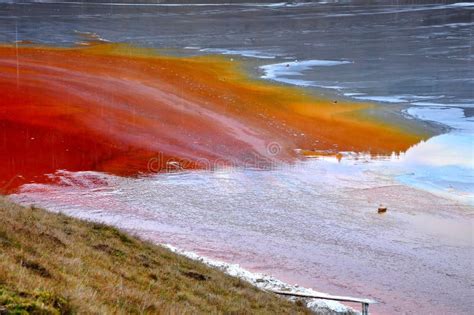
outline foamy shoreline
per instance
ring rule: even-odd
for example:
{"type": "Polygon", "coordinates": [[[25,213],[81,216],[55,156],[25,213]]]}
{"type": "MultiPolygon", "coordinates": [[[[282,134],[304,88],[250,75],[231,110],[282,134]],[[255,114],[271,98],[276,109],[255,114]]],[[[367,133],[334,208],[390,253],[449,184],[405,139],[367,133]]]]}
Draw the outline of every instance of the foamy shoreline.
{"type": "MultiPolygon", "coordinates": [[[[246,281],[250,283],[261,290],[278,291],[285,291],[293,293],[309,294],[328,295],[325,293],[319,292],[312,289],[289,284],[279,280],[269,275],[251,272],[241,267],[240,265],[223,262],[202,256],[190,251],[186,251],[169,244],[160,244],[175,253],[182,255],[193,260],[199,261],[209,266],[217,269],[229,275],[246,281]]],[[[319,299],[305,299],[307,307],[313,311],[336,314],[357,314],[361,313],[352,308],[335,301],[319,299]]],[[[290,298],[291,301],[296,299],[290,298]]]]}

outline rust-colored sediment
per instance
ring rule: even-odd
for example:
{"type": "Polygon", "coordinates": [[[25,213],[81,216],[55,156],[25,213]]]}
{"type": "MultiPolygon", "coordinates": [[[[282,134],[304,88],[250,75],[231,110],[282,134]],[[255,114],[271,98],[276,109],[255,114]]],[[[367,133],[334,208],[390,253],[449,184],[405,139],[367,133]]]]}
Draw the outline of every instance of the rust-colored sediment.
{"type": "Polygon", "coordinates": [[[374,105],[355,103],[333,102],[308,96],[300,90],[251,80],[240,71],[239,64],[220,57],[202,57],[184,58],[157,56],[149,51],[118,44],[100,44],[79,48],[21,47],[0,46],[0,192],[13,192],[21,183],[46,180],[44,175],[62,169],[74,171],[85,170],[101,171],[119,175],[134,175],[141,172],[156,171],[166,166],[163,161],[173,159],[190,168],[205,166],[204,159],[212,163],[257,166],[269,159],[291,160],[296,157],[292,149],[367,152],[381,154],[404,151],[423,137],[418,134],[411,134],[399,128],[363,117],[362,110],[374,105]],[[278,143],[270,148],[275,155],[269,154],[267,146],[272,143],[278,143]]]}

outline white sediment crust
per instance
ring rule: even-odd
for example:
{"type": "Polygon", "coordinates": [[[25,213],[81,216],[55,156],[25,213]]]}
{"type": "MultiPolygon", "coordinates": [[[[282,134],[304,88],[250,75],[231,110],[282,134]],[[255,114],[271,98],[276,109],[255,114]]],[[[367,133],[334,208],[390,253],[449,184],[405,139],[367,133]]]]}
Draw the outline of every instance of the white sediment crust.
{"type": "MultiPolygon", "coordinates": [[[[253,273],[241,267],[237,264],[231,264],[203,257],[195,253],[179,249],[169,244],[163,244],[162,246],[169,249],[173,252],[203,263],[207,265],[218,269],[231,276],[236,277],[248,282],[260,289],[264,290],[285,291],[293,293],[308,294],[327,295],[325,294],[311,289],[288,284],[268,275],[256,273],[253,273]]],[[[360,313],[338,302],[329,300],[317,299],[309,299],[306,301],[307,307],[314,311],[327,313],[328,314],[358,314],[360,313]]]]}
{"type": "MultiPolygon", "coordinates": [[[[309,70],[314,67],[322,67],[343,65],[353,63],[345,60],[304,60],[302,61],[295,61],[264,65],[259,67],[263,72],[262,78],[299,86],[319,86],[316,82],[307,80],[298,79],[297,77],[301,76],[303,72],[309,70]]],[[[332,86],[331,88],[339,89],[341,87],[332,86]]]]}

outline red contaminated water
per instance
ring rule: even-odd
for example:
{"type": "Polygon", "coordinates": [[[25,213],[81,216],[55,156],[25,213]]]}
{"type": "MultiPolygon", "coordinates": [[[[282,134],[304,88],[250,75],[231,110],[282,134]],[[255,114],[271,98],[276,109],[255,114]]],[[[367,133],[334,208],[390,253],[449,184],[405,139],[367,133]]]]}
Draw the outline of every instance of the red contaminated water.
{"type": "Polygon", "coordinates": [[[19,47],[0,46],[0,192],[12,192],[23,183],[48,181],[46,175],[62,169],[71,171],[90,170],[125,176],[133,176],[152,171],[160,171],[169,166],[180,168],[202,168],[210,165],[257,166],[275,159],[289,161],[296,157],[293,149],[341,151],[360,151],[385,154],[404,151],[423,137],[364,117],[362,111],[373,105],[341,102],[337,104],[305,95],[301,90],[252,81],[241,72],[237,64],[219,57],[181,58],[158,56],[148,51],[117,44],[103,44],[82,48],[19,47]]]}

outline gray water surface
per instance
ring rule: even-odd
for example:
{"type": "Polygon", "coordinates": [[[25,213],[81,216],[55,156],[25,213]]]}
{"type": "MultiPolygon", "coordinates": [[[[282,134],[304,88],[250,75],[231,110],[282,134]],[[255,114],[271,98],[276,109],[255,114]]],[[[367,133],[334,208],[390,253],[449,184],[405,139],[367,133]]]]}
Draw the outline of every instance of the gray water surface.
{"type": "MultiPolygon", "coordinates": [[[[316,87],[341,87],[344,93],[362,93],[358,96],[380,97],[407,96],[401,102],[421,101],[472,107],[474,100],[473,32],[474,28],[474,7],[465,2],[445,1],[432,4],[422,1],[418,4],[395,4],[403,1],[380,1],[376,4],[363,4],[370,1],[342,1],[338,3],[322,3],[314,2],[291,5],[257,3],[237,5],[192,5],[170,6],[157,4],[135,5],[119,1],[111,3],[38,3],[25,1],[20,4],[0,3],[0,42],[11,42],[17,40],[26,40],[49,44],[74,45],[79,39],[75,31],[96,33],[103,38],[115,42],[127,42],[147,47],[166,48],[180,48],[191,47],[219,52],[229,50],[238,53],[252,52],[256,55],[273,57],[268,63],[284,62],[288,60],[348,60],[352,63],[339,67],[321,67],[303,74],[305,80],[313,81],[316,87]]],[[[185,1],[189,3],[201,3],[206,1],[185,1]]]]}

